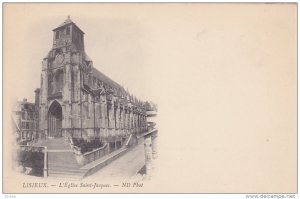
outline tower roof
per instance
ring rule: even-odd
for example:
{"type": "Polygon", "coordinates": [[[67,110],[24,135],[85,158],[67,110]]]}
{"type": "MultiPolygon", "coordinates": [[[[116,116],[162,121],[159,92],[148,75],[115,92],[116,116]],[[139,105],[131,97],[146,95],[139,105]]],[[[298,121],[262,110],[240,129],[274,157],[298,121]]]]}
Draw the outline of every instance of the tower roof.
{"type": "Polygon", "coordinates": [[[70,19],[70,16],[68,16],[68,18],[58,27],[61,27],[71,23],[75,23],[70,19]]]}
{"type": "Polygon", "coordinates": [[[74,24],[82,33],[84,33],[70,18],[70,16],[68,16],[66,20],[57,27],[54,29],[52,30],[54,31],[63,27],[70,24],[74,24]]]}

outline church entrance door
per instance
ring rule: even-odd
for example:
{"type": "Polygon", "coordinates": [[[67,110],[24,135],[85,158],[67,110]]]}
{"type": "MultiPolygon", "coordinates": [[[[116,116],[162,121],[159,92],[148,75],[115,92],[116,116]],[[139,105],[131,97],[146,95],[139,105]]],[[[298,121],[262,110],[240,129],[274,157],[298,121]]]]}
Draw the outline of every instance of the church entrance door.
{"type": "Polygon", "coordinates": [[[56,101],[54,101],[51,105],[48,112],[48,137],[54,138],[61,137],[62,135],[61,129],[62,127],[62,108],[60,104],[56,101]]]}

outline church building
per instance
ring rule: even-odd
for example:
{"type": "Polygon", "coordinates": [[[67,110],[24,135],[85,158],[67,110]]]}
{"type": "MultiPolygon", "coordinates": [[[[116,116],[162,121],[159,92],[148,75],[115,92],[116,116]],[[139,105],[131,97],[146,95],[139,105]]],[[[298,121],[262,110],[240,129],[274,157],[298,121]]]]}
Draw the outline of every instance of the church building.
{"type": "Polygon", "coordinates": [[[53,47],[43,60],[42,64],[41,83],[40,88],[35,91],[36,95],[35,99],[38,112],[38,130],[39,138],[48,138],[52,139],[61,137],[76,138],[82,138],[86,140],[90,140],[94,138],[99,138],[112,145],[122,145],[131,134],[137,136],[147,130],[146,111],[146,103],[140,101],[127,92],[124,88],[95,68],[92,61],[85,52],[84,37],[84,32],[68,17],[63,23],[53,30],[53,47]]]}

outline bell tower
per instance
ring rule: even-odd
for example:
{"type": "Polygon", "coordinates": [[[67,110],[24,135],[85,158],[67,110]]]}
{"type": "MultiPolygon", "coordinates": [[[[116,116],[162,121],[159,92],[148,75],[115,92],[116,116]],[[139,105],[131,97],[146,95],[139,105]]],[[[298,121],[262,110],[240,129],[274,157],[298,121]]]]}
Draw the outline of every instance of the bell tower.
{"type": "Polygon", "coordinates": [[[57,27],[58,28],[53,29],[53,49],[61,48],[63,47],[67,47],[72,48],[72,50],[80,51],[84,51],[84,32],[70,19],[69,15],[68,18],[61,24],[57,27]]]}
{"type": "Polygon", "coordinates": [[[40,104],[39,113],[39,129],[42,136],[54,138],[52,137],[67,136],[80,129],[82,125],[80,114],[81,114],[81,90],[83,86],[83,78],[89,74],[92,62],[86,54],[84,48],[84,33],[68,16],[65,21],[53,30],[53,46],[47,55],[43,60],[41,79],[40,104]]]}

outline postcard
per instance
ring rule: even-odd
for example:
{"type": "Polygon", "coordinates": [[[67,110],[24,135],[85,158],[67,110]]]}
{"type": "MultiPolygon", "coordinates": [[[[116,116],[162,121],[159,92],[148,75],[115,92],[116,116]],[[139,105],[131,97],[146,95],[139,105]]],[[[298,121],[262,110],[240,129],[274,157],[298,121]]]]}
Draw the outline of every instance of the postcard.
{"type": "Polygon", "coordinates": [[[297,3],[76,3],[3,3],[3,192],[7,194],[26,193],[280,193],[288,194],[297,193],[297,3]]]}

